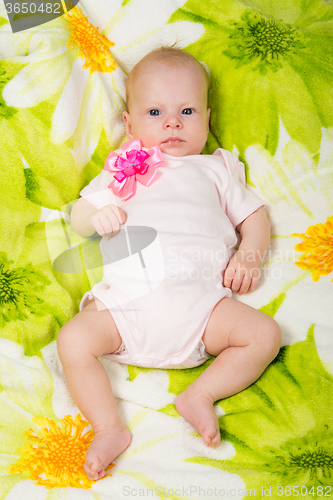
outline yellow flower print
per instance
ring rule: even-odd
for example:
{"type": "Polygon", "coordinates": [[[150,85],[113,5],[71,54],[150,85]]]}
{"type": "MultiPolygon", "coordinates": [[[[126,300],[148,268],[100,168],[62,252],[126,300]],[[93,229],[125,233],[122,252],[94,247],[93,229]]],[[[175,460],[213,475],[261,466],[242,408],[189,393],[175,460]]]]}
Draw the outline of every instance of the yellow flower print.
{"type": "Polygon", "coordinates": [[[305,234],[295,233],[291,235],[300,237],[303,241],[295,246],[295,251],[304,252],[299,261],[295,263],[295,264],[305,270],[311,270],[313,281],[318,281],[320,277],[330,274],[333,270],[333,216],[327,218],[327,223],[318,223],[308,227],[305,234]]]}
{"type": "Polygon", "coordinates": [[[98,28],[89,22],[88,16],[85,16],[80,8],[75,7],[64,15],[64,17],[69,24],[70,35],[70,39],[68,44],[68,48],[73,49],[78,48],[81,59],[85,59],[84,69],[89,69],[90,74],[96,71],[104,73],[113,71],[118,67],[108,48],[115,44],[99,32],[98,28]]]}
{"type": "MultiPolygon", "coordinates": [[[[9,470],[9,474],[20,474],[27,472],[31,480],[36,481],[37,485],[44,486],[49,489],[56,487],[72,487],[89,489],[95,481],[89,480],[83,468],[86,452],[93,438],[94,432],[90,430],[82,435],[82,431],[90,424],[83,420],[79,413],[74,419],[69,415],[65,416],[59,423],[49,418],[43,417],[36,417],[31,419],[42,428],[38,437],[31,429],[25,432],[29,440],[20,451],[21,457],[9,470]]],[[[111,463],[106,471],[116,465],[111,463]]]]}

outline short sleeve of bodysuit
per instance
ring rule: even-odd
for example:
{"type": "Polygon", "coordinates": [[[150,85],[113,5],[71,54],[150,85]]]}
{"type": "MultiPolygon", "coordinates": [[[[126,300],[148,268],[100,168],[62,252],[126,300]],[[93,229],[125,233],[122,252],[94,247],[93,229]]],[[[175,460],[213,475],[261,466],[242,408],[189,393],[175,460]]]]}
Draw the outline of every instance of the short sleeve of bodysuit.
{"type": "Polygon", "coordinates": [[[239,161],[238,156],[224,149],[217,149],[212,156],[218,156],[224,165],[225,169],[222,174],[228,173],[227,178],[229,179],[226,187],[220,195],[222,208],[235,228],[239,224],[259,208],[264,206],[264,202],[246,188],[245,172],[245,168],[243,163],[239,161]]]}
{"type": "Polygon", "coordinates": [[[260,200],[245,187],[239,179],[237,173],[234,173],[230,179],[228,186],[225,192],[226,213],[229,219],[235,227],[246,219],[250,215],[259,208],[265,204],[260,200]]]}
{"type": "Polygon", "coordinates": [[[103,169],[95,178],[93,178],[89,184],[81,190],[80,195],[87,201],[92,204],[95,208],[99,209],[109,204],[120,205],[117,202],[117,198],[114,194],[108,187],[114,176],[109,172],[103,169]]]}

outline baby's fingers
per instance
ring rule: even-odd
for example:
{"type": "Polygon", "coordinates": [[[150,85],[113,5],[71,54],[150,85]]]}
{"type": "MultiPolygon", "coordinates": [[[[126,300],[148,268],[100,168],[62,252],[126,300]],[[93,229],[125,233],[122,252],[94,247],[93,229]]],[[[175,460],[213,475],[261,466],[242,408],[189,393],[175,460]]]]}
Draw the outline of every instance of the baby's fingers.
{"type": "Polygon", "coordinates": [[[115,214],[111,211],[107,212],[104,211],[100,211],[92,216],[91,221],[93,227],[97,233],[101,236],[111,233],[119,231],[120,224],[115,214]]]}
{"type": "Polygon", "coordinates": [[[231,291],[240,293],[240,290],[243,284],[244,278],[244,271],[241,269],[243,268],[240,268],[236,270],[232,281],[231,287],[231,291]]]}
{"type": "Polygon", "coordinates": [[[106,234],[119,232],[121,224],[115,212],[111,211],[108,212],[101,215],[101,221],[106,234]]]}
{"type": "Polygon", "coordinates": [[[252,273],[251,285],[247,291],[247,293],[253,292],[256,287],[258,283],[260,275],[260,271],[259,269],[252,273]]]}
{"type": "Polygon", "coordinates": [[[231,288],[231,284],[232,284],[235,273],[236,272],[234,268],[230,266],[228,267],[227,267],[224,273],[223,285],[228,288],[231,288]]]}
{"type": "Polygon", "coordinates": [[[124,211],[119,207],[115,205],[110,205],[111,208],[113,212],[117,218],[120,224],[124,224],[126,221],[126,215],[124,211]]]}
{"type": "Polygon", "coordinates": [[[98,218],[92,218],[91,220],[91,224],[94,230],[101,236],[102,236],[106,233],[105,232],[104,228],[101,222],[98,218]]]}
{"type": "Polygon", "coordinates": [[[238,291],[241,286],[243,278],[243,274],[241,269],[234,268],[231,264],[225,271],[224,280],[224,286],[228,287],[229,288],[234,292],[238,292],[238,291]]]}
{"type": "Polygon", "coordinates": [[[241,295],[246,293],[249,291],[251,284],[251,276],[248,274],[244,274],[242,278],[242,281],[240,286],[238,290],[238,294],[241,295]]]}

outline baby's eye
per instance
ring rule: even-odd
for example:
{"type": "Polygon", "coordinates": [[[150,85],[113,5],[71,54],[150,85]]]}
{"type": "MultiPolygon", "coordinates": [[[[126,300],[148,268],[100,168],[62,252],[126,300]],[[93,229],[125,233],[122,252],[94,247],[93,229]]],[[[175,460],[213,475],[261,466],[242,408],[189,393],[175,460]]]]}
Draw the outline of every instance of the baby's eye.
{"type": "Polygon", "coordinates": [[[157,109],[151,109],[153,110],[149,110],[149,114],[152,116],[158,116],[160,113],[161,112],[157,109]]]}
{"type": "Polygon", "coordinates": [[[185,108],[182,112],[182,114],[190,115],[195,111],[191,108],[185,108]]]}

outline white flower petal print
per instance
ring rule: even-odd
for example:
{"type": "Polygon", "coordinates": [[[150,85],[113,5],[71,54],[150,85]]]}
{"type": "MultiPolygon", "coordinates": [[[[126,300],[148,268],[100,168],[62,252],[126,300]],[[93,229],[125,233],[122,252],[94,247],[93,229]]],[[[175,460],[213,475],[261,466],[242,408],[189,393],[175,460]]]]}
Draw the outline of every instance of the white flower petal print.
{"type": "Polygon", "coordinates": [[[13,34],[4,4],[0,0],[0,17],[4,18],[9,22],[0,26],[0,34],[1,38],[0,51],[0,59],[5,59],[10,58],[16,56],[22,56],[26,54],[28,50],[29,45],[29,41],[32,34],[28,35],[24,32],[20,32],[13,34]]]}
{"type": "Polygon", "coordinates": [[[185,0],[180,0],[173,2],[165,2],[162,0],[139,0],[137,1],[132,1],[119,11],[119,15],[114,16],[104,28],[103,33],[115,43],[113,53],[124,71],[128,73],[139,60],[152,50],[164,44],[168,45],[177,42],[177,46],[181,48],[185,47],[199,39],[204,32],[204,27],[198,23],[192,23],[185,21],[166,24],[174,11],[183,6],[185,0]],[[154,19],[154,23],[152,27],[147,19],[154,19]],[[129,29],[129,27],[135,27],[135,29],[129,29]]]}
{"type": "MultiPolygon", "coordinates": [[[[129,44],[134,43],[139,39],[145,38],[155,31],[160,29],[169,19],[175,10],[183,6],[186,0],[175,0],[171,2],[165,2],[165,0],[133,0],[129,2],[113,16],[109,17],[109,21],[102,31],[108,38],[112,33],[113,40],[116,45],[120,47],[129,44]]],[[[89,10],[89,3],[91,6],[92,2],[91,0],[85,4],[89,10]]]]}
{"type": "Polygon", "coordinates": [[[52,402],[52,407],[55,414],[60,419],[67,415],[71,415],[74,417],[78,411],[76,406],[69,392],[67,387],[63,370],[57,351],[56,341],[49,344],[42,349],[42,353],[44,361],[52,376],[53,383],[52,402]]]}
{"type": "Polygon", "coordinates": [[[45,396],[52,385],[52,377],[45,369],[45,362],[37,356],[28,357],[24,355],[23,347],[13,342],[6,339],[0,339],[0,385],[6,394],[10,394],[13,402],[28,413],[36,414],[36,412],[45,411],[45,396]],[[17,390],[18,386],[21,389],[17,390]]]}
{"type": "Polygon", "coordinates": [[[142,39],[138,45],[135,39],[135,41],[123,47],[119,48],[119,52],[114,49],[114,54],[117,60],[121,61],[121,66],[127,74],[129,73],[135,64],[148,53],[152,50],[158,48],[162,45],[171,45],[177,42],[177,47],[183,48],[198,40],[204,34],[204,27],[198,23],[190,23],[183,21],[169,24],[162,27],[158,30],[154,30],[154,32],[149,33],[149,38],[142,39]]]}
{"type": "Polygon", "coordinates": [[[120,12],[124,12],[124,6],[122,8],[123,0],[113,0],[111,3],[110,0],[98,0],[98,8],[96,8],[95,0],[81,0],[79,5],[83,8],[85,12],[89,12],[89,16],[92,22],[96,27],[97,25],[102,32],[105,27],[110,21],[110,19],[116,19],[120,12]]]}
{"type": "Polygon", "coordinates": [[[88,79],[82,101],[81,111],[76,130],[74,134],[74,159],[77,167],[80,171],[91,157],[97,146],[102,129],[103,122],[102,117],[102,113],[103,105],[107,105],[108,99],[105,90],[96,74],[92,74],[88,79]]]}
{"type": "Polygon", "coordinates": [[[15,107],[24,108],[35,106],[41,102],[51,97],[58,92],[60,88],[64,86],[69,77],[71,70],[65,55],[61,55],[52,59],[48,59],[41,62],[31,64],[26,66],[7,83],[3,90],[3,96],[7,105],[15,107]]]}
{"type": "MultiPolygon", "coordinates": [[[[63,31],[68,40],[68,31],[64,28],[64,24],[62,18],[58,18],[52,22],[52,29],[45,29],[45,25],[40,25],[34,28],[15,33],[13,33],[9,22],[4,24],[0,28],[1,43],[0,46],[0,59],[12,59],[18,62],[24,63],[29,61],[34,58],[34,54],[28,54],[35,44],[39,45],[39,53],[49,50],[49,45],[54,43],[54,35],[52,38],[50,31],[54,32],[55,36],[59,36],[58,30],[63,31]],[[41,33],[49,32],[50,41],[46,40],[44,36],[42,36],[42,44],[38,34],[41,33]],[[31,39],[34,39],[33,44],[31,46],[31,39]]],[[[0,17],[8,18],[4,8],[0,13],[0,17]]],[[[52,50],[62,50],[61,45],[52,50]]]]}
{"type": "MultiPolygon", "coordinates": [[[[50,373],[46,368],[44,361],[37,356],[25,357],[22,346],[5,339],[0,339],[0,385],[2,389],[0,396],[1,417],[0,434],[1,457],[0,464],[0,476],[5,478],[9,469],[19,457],[17,450],[23,446],[25,439],[24,433],[27,429],[38,430],[38,426],[31,420],[36,414],[50,412],[50,401],[48,397],[52,389],[52,378],[50,373]]],[[[51,408],[51,415],[54,415],[51,408]]],[[[15,496],[11,498],[21,498],[15,496]]]]}
{"type": "Polygon", "coordinates": [[[123,138],[125,133],[122,121],[115,120],[115,116],[121,115],[124,99],[120,96],[125,95],[124,75],[119,67],[112,74],[94,73],[90,75],[83,69],[81,60],[76,60],[73,65],[72,71],[66,83],[53,115],[51,130],[51,139],[54,143],[59,144],[70,138],[74,133],[74,157],[77,167],[80,171],[90,158],[97,145],[103,127],[111,147],[118,148],[119,140],[123,138]]]}
{"type": "Polygon", "coordinates": [[[62,143],[71,137],[74,133],[80,116],[82,100],[89,75],[87,71],[83,70],[81,60],[77,59],[73,64],[72,70],[66,82],[62,93],[58,102],[53,116],[51,130],[51,140],[56,144],[62,143]]]}
{"type": "Polygon", "coordinates": [[[16,500],[26,498],[30,498],[36,500],[46,500],[46,498],[51,499],[48,495],[48,490],[44,487],[38,486],[34,484],[32,480],[22,480],[13,487],[10,491],[5,497],[4,500],[16,500]]]}
{"type": "Polygon", "coordinates": [[[28,55],[20,56],[19,55],[12,58],[13,61],[20,62],[24,64],[41,62],[58,56],[66,52],[67,48],[66,46],[69,40],[69,35],[68,31],[64,29],[53,28],[51,29],[43,29],[31,36],[28,51],[28,55]]]}
{"type": "MultiPolygon", "coordinates": [[[[331,195],[333,187],[333,129],[322,130],[323,134],[320,151],[313,157],[303,145],[291,140],[281,122],[279,147],[273,158],[262,146],[250,146],[245,153],[249,168],[250,178],[255,187],[250,187],[260,198],[267,201],[266,207],[271,223],[271,244],[261,267],[262,276],[256,291],[238,298],[243,302],[257,308],[261,308],[276,299],[277,311],[274,317],[281,326],[283,334],[283,344],[288,344],[305,339],[309,328],[313,323],[318,352],[324,362],[333,370],[332,349],[327,331],[331,326],[331,315],[332,272],[327,275],[322,272],[318,281],[313,281],[313,270],[299,267],[295,265],[300,260],[300,252],[294,248],[301,242],[298,234],[305,234],[309,227],[319,225],[326,239],[322,244],[327,245],[330,237],[327,219],[333,215],[333,201],[331,195]]],[[[329,271],[329,250],[328,248],[327,263],[329,271]]]]}
{"type": "MultiPolygon", "coordinates": [[[[19,457],[16,453],[18,448],[22,446],[24,439],[24,433],[27,429],[32,427],[34,430],[38,427],[31,421],[33,415],[25,410],[18,404],[14,404],[12,395],[8,396],[5,391],[0,394],[1,412],[1,416],[2,426],[0,430],[1,443],[1,450],[2,464],[3,468],[0,467],[0,475],[1,475],[8,471],[7,465],[11,466],[19,457]]],[[[22,393],[28,396],[23,389],[22,393]]]]}
{"type": "Polygon", "coordinates": [[[125,137],[125,131],[122,119],[114,121],[114,116],[122,116],[126,95],[124,74],[120,68],[117,68],[110,76],[106,74],[101,73],[98,75],[101,81],[105,94],[108,98],[103,99],[105,104],[101,109],[101,113],[104,131],[109,142],[111,149],[115,149],[119,147],[119,138],[121,138],[121,142],[125,137]]]}
{"type": "Polygon", "coordinates": [[[289,290],[286,298],[278,310],[275,315],[275,319],[279,324],[283,332],[285,339],[285,344],[290,344],[296,341],[304,340],[311,325],[314,325],[314,335],[317,352],[327,371],[333,374],[333,344],[331,311],[332,305],[332,284],[329,277],[321,278],[319,282],[313,282],[310,276],[308,276],[289,290]]]}
{"type": "Polygon", "coordinates": [[[247,148],[245,155],[249,166],[250,178],[255,185],[254,192],[268,201],[273,223],[278,225],[285,224],[284,218],[280,216],[281,211],[288,214],[288,220],[291,224],[290,229],[294,233],[293,225],[294,217],[290,217],[290,210],[292,209],[299,223],[300,217],[308,224],[310,220],[317,220],[325,214],[330,215],[333,210],[333,200],[329,190],[332,184],[333,146],[333,130],[322,129],[322,138],[318,164],[303,144],[292,141],[280,120],[279,141],[276,153],[273,158],[263,147],[254,145],[247,148]]]}

